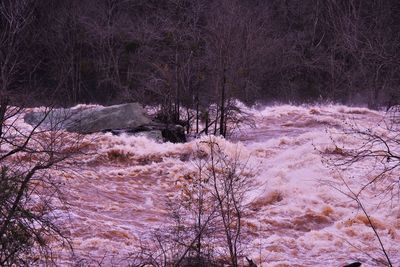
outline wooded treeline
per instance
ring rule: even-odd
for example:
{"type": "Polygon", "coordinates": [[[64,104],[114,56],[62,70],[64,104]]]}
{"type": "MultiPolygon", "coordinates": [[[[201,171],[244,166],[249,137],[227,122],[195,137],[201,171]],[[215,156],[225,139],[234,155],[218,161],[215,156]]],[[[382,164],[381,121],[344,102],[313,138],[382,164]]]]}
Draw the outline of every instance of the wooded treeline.
{"type": "Polygon", "coordinates": [[[206,111],[211,103],[217,104],[222,120],[230,99],[237,98],[249,103],[256,101],[295,101],[299,102],[329,100],[344,102],[363,102],[374,108],[399,97],[400,63],[400,2],[396,0],[267,0],[70,0],[66,1],[46,0],[2,0],[0,6],[0,89],[2,95],[18,92],[18,98],[29,95],[30,104],[42,104],[51,99],[61,105],[71,105],[81,102],[91,102],[107,104],[132,101],[163,104],[166,116],[176,117],[182,106],[206,111]]]}

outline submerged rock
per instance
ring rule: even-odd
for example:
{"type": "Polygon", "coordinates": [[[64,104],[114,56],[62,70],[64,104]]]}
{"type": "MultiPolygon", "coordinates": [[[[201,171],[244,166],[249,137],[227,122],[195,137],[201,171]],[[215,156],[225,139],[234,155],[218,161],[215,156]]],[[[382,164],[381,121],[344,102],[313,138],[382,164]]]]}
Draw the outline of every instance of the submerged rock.
{"type": "Polygon", "coordinates": [[[179,125],[170,125],[159,123],[153,122],[152,124],[144,125],[136,128],[120,129],[108,129],[103,132],[110,132],[115,135],[125,134],[137,136],[145,136],[149,138],[153,139],[157,141],[162,141],[175,143],[179,143],[186,142],[186,136],[184,132],[184,128],[179,125]]]}
{"type": "Polygon", "coordinates": [[[355,263],[348,264],[343,267],[357,267],[361,266],[361,263],[359,262],[353,262],[355,263]]]}
{"type": "Polygon", "coordinates": [[[179,143],[186,142],[186,137],[184,131],[184,127],[183,127],[179,125],[175,125],[164,128],[162,131],[162,135],[164,139],[173,143],[179,143]]]}
{"type": "Polygon", "coordinates": [[[158,130],[155,130],[151,131],[145,131],[136,133],[135,136],[143,136],[149,139],[151,139],[159,142],[163,142],[164,140],[163,135],[162,137],[162,132],[158,130]]]}

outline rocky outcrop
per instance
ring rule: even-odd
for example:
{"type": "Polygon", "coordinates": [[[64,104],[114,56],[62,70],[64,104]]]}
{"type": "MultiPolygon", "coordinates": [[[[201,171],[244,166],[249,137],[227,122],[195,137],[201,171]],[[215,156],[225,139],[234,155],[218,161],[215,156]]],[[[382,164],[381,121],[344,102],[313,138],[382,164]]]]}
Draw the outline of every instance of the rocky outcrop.
{"type": "Polygon", "coordinates": [[[151,119],[140,104],[136,103],[130,103],[105,107],[98,106],[66,109],[61,108],[48,111],[32,112],[25,115],[24,120],[29,124],[34,126],[40,123],[42,128],[51,129],[63,129],[72,132],[87,134],[98,132],[110,132],[117,135],[123,133],[135,135],[142,135],[160,141],[181,142],[185,142],[186,138],[183,127],[179,125],[170,125],[156,122],[151,119]]]}
{"type": "Polygon", "coordinates": [[[93,107],[82,109],[54,109],[49,112],[33,112],[26,115],[24,119],[28,124],[35,125],[39,122],[46,116],[43,122],[43,126],[49,128],[56,127],[60,129],[65,129],[71,132],[76,132],[85,134],[104,131],[108,129],[137,128],[145,124],[149,124],[151,120],[146,114],[144,110],[138,102],[107,107],[93,107]]]}

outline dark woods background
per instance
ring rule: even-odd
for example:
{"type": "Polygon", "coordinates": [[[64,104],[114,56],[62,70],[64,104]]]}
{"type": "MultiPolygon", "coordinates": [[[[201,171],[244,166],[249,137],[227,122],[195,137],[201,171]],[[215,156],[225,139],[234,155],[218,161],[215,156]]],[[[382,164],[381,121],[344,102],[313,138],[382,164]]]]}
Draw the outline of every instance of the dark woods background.
{"type": "Polygon", "coordinates": [[[395,0],[150,0],[0,0],[0,96],[10,95],[17,103],[24,100],[29,105],[45,104],[50,101],[64,106],[84,102],[108,104],[133,101],[161,104],[174,113],[182,107],[205,109],[213,102],[223,107],[228,99],[238,98],[249,104],[260,101],[304,102],[330,100],[346,103],[364,103],[373,108],[394,103],[399,98],[400,60],[400,2],[395,0]]]}

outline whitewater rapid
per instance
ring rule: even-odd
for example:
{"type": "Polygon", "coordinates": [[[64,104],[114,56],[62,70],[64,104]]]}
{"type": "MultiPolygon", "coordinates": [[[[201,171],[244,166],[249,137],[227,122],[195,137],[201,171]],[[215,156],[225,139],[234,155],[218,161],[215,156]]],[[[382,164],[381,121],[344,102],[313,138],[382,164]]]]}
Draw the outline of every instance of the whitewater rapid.
{"type": "MultiPolygon", "coordinates": [[[[362,127],[373,127],[382,120],[384,113],[361,108],[355,108],[337,105],[296,106],[288,105],[278,105],[260,109],[242,108],[252,117],[253,127],[244,126],[235,132],[229,141],[217,138],[228,154],[238,150],[257,170],[258,188],[252,192],[253,203],[244,225],[252,235],[247,246],[248,255],[260,266],[342,266],[357,260],[368,266],[378,265],[371,257],[383,258],[378,242],[356,203],[334,188],[331,184],[340,183],[339,176],[344,177],[350,186],[357,187],[367,180],[370,166],[363,163],[353,170],[336,171],[329,168],[323,161],[324,156],[335,149],[332,138],[345,145],[351,146],[357,144],[358,140],[341,132],[350,122],[362,127]]],[[[179,191],[176,181],[194,166],[190,159],[199,140],[193,140],[185,144],[159,143],[144,137],[116,136],[109,134],[93,134],[84,138],[92,152],[79,156],[80,172],[62,173],[69,207],[67,223],[69,228],[76,257],[99,259],[105,258],[106,266],[115,264],[135,249],[151,230],[161,226],[166,222],[165,198],[179,191]]],[[[398,203],[391,205],[380,205],[372,190],[365,198],[370,216],[377,222],[378,230],[396,267],[400,264],[399,230],[400,224],[400,211],[398,203]]]]}

